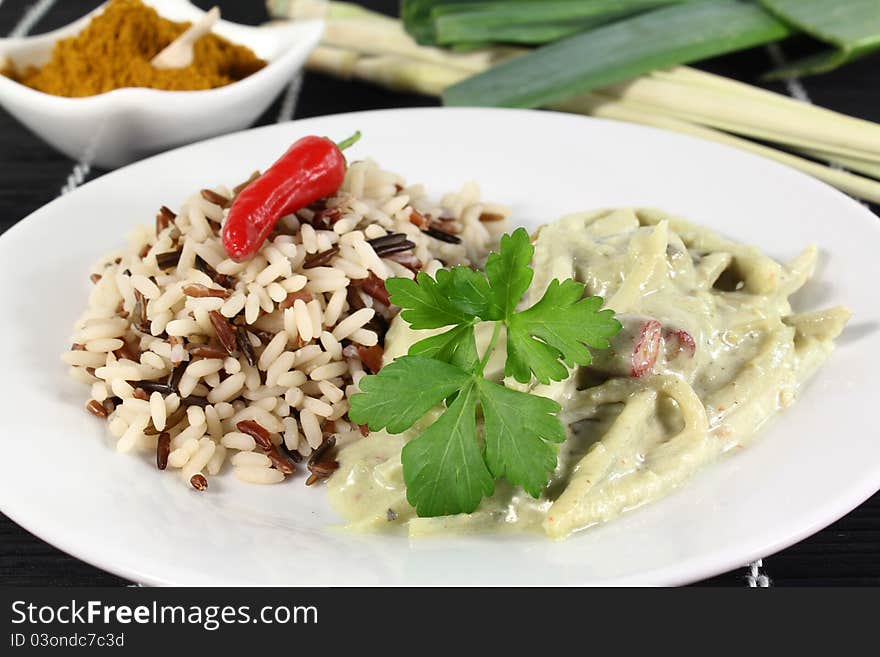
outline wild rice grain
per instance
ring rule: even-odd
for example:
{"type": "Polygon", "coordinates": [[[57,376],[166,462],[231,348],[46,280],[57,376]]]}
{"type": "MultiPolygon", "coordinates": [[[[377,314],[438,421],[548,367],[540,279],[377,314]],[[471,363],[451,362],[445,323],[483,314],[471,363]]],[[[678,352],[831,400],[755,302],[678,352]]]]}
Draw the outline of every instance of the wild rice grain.
{"type": "Polygon", "coordinates": [[[421,232],[440,241],[450,244],[461,244],[461,238],[456,235],[440,229],[435,226],[430,226],[421,232]]]}
{"type": "Polygon", "coordinates": [[[254,420],[242,420],[235,425],[239,432],[246,434],[252,437],[258,445],[264,449],[269,449],[272,444],[270,438],[269,431],[254,420]]]}
{"type": "Polygon", "coordinates": [[[90,413],[98,417],[103,418],[108,418],[108,413],[101,402],[93,399],[87,403],[86,408],[90,413]]]}
{"type": "Polygon", "coordinates": [[[390,298],[383,280],[372,273],[371,275],[359,283],[360,288],[374,299],[387,306],[390,305],[390,298]]]}
{"type": "Polygon", "coordinates": [[[200,192],[201,197],[207,201],[222,208],[227,208],[230,204],[230,200],[214,191],[209,189],[202,189],[200,192]]]}
{"type": "Polygon", "coordinates": [[[158,435],[156,457],[157,468],[161,471],[166,469],[170,452],[170,433],[164,432],[158,435]]]}
{"type": "Polygon", "coordinates": [[[236,331],[229,322],[220,312],[210,310],[209,315],[210,320],[218,339],[223,347],[231,357],[236,352],[237,344],[236,331]]]}
{"type": "Polygon", "coordinates": [[[190,479],[190,483],[193,488],[199,491],[203,491],[207,489],[208,485],[207,481],[204,475],[199,473],[193,475],[190,479]]]}
{"type": "Polygon", "coordinates": [[[227,299],[230,297],[230,293],[227,289],[211,288],[198,283],[190,283],[182,287],[182,290],[186,296],[197,298],[214,298],[227,299]]]}
{"type": "Polygon", "coordinates": [[[254,351],[254,347],[251,341],[248,333],[244,328],[240,326],[236,328],[236,344],[245,358],[246,362],[252,368],[256,365],[257,359],[254,351]]]}
{"type": "Polygon", "coordinates": [[[267,457],[271,460],[272,465],[279,471],[286,475],[294,474],[295,470],[295,464],[279,451],[277,447],[274,444],[266,453],[267,457]]]}
{"type": "Polygon", "coordinates": [[[302,266],[304,269],[308,269],[325,265],[337,254],[339,253],[339,247],[333,247],[312,255],[306,258],[302,266]]]}

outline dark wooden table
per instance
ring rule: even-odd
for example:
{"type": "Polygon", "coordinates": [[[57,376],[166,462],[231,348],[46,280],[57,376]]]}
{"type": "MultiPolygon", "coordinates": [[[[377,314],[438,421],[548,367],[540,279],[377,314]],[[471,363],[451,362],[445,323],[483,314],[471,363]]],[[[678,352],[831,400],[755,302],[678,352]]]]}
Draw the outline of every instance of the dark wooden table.
{"type": "MultiPolygon", "coordinates": [[[[880,585],[880,494],[831,526],[795,546],[764,559],[760,566],[744,564],[742,568],[706,581],[702,585],[760,586],[765,585],[880,585]]],[[[71,174],[74,164],[24,129],[0,108],[0,165],[4,174],[0,189],[0,231],[5,229],[57,196],[71,174]]],[[[90,566],[53,548],[0,514],[0,584],[53,585],[126,585],[125,580],[90,566]]],[[[803,94],[817,104],[875,121],[880,121],[880,56],[874,55],[826,76],[809,78],[797,84],[769,86],[782,93],[803,94]]],[[[296,118],[356,110],[438,104],[434,99],[392,93],[363,84],[342,82],[310,73],[305,79],[295,113],[296,118]]],[[[100,0],[0,0],[0,34],[7,35],[31,10],[32,33],[43,32],[64,25],[100,4],[100,0]]],[[[706,69],[756,84],[761,73],[769,68],[771,54],[765,49],[758,49],[700,64],[706,69]]],[[[226,19],[255,24],[267,20],[262,1],[203,0],[194,3],[204,7],[219,3],[226,19]]],[[[395,0],[374,0],[361,3],[391,13],[397,8],[395,0]]],[[[785,45],[784,56],[793,56],[810,45],[795,43],[785,45]]],[[[259,121],[261,125],[278,119],[278,101],[259,121]]],[[[92,179],[104,173],[93,169],[87,178],[92,179]]]]}

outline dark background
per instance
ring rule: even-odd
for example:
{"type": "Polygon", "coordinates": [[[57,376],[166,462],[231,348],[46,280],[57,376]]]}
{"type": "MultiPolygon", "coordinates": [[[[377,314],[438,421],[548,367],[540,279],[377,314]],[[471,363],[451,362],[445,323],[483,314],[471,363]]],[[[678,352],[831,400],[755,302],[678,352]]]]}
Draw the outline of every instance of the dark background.
{"type": "MultiPolygon", "coordinates": [[[[799,544],[763,560],[760,571],[774,585],[880,585],[880,494],[875,496],[835,524],[799,544]]],[[[0,187],[0,232],[56,197],[70,174],[74,163],[51,149],[0,108],[0,169],[4,173],[0,187]]],[[[33,536],[0,514],[0,585],[125,585],[129,582],[74,559],[33,536]]],[[[880,52],[830,74],[807,78],[802,82],[813,103],[875,121],[880,121],[880,52]]],[[[314,74],[306,74],[294,118],[378,108],[436,105],[435,99],[393,93],[355,82],[344,82],[314,74]]],[[[700,67],[754,84],[772,64],[767,49],[756,49],[702,63],[700,67]]],[[[36,25],[32,33],[44,32],[65,25],[99,5],[99,0],[58,0],[36,25]]],[[[194,3],[205,8],[218,4],[227,20],[256,25],[267,18],[262,0],[201,0],[194,3]]],[[[0,0],[0,35],[7,35],[36,0],[0,0]]],[[[700,584],[742,586],[749,585],[749,567],[742,568],[706,581],[700,584]]],[[[795,41],[785,44],[785,55],[791,58],[810,50],[813,44],[795,41]]],[[[360,3],[390,13],[396,13],[396,0],[368,0],[360,3]]],[[[275,122],[278,112],[277,101],[257,123],[263,124],[275,122]]],[[[763,85],[782,93],[791,92],[785,84],[763,85]]],[[[93,169],[88,180],[104,172],[93,169]]]]}

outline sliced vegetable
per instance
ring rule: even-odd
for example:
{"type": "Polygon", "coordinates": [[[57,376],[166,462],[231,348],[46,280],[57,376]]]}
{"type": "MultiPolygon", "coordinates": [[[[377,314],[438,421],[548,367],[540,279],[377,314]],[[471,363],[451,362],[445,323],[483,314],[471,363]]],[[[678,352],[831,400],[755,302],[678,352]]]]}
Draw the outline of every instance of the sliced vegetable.
{"type": "Polygon", "coordinates": [[[773,71],[768,77],[775,78],[806,74],[826,72],[872,51],[880,48],[880,0],[760,0],[761,4],[769,11],[795,28],[834,46],[834,50],[822,52],[773,71]]]}
{"type": "Polygon", "coordinates": [[[666,7],[589,31],[540,48],[526,55],[504,62],[481,74],[450,87],[443,94],[444,102],[449,105],[536,107],[600,87],[632,78],[650,71],[779,40],[792,33],[790,28],[757,5],[739,0],[706,0],[666,7]]]}

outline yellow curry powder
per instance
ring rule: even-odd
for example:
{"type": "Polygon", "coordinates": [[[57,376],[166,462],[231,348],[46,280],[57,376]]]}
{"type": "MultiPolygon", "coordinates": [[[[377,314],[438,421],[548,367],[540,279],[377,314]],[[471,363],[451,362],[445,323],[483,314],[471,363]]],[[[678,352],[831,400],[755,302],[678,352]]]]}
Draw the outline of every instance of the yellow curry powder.
{"type": "Polygon", "coordinates": [[[111,0],[104,11],[93,19],[81,33],[74,37],[60,40],[55,44],[50,60],[40,68],[30,67],[22,72],[11,70],[5,73],[21,83],[43,92],[60,96],[75,97],[90,96],[125,87],[147,87],[166,90],[202,90],[223,86],[239,80],[259,70],[267,64],[246,47],[234,44],[214,34],[208,34],[195,42],[193,62],[187,67],[176,69],[156,69],[151,66],[150,60],[191,25],[161,18],[156,11],[139,0],[111,0]]]}

